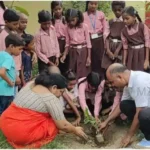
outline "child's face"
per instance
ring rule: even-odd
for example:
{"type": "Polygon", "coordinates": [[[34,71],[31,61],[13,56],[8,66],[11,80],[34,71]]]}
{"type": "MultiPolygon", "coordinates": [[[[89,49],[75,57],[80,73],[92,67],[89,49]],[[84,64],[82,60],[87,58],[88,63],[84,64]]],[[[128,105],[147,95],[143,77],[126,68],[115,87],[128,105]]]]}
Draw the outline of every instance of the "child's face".
{"type": "Polygon", "coordinates": [[[23,48],[23,46],[16,46],[10,45],[11,49],[11,54],[15,56],[21,55],[20,54],[23,48]]]}
{"type": "Polygon", "coordinates": [[[125,13],[122,15],[125,25],[130,26],[134,24],[136,19],[136,17],[134,16],[132,16],[128,14],[125,13]]]}
{"type": "Polygon", "coordinates": [[[23,18],[19,20],[19,29],[23,31],[26,29],[28,21],[27,18],[23,18]]]}
{"type": "Polygon", "coordinates": [[[59,5],[57,6],[53,9],[53,11],[55,16],[57,17],[61,17],[62,16],[62,12],[63,10],[61,6],[59,5]]]}
{"type": "Polygon", "coordinates": [[[7,22],[6,20],[6,25],[10,30],[15,31],[19,28],[19,21],[7,22]]]}
{"type": "Polygon", "coordinates": [[[41,23],[41,27],[44,31],[49,30],[51,23],[51,21],[47,21],[49,22],[43,22],[41,23]]]}
{"type": "Polygon", "coordinates": [[[89,90],[94,93],[95,91],[96,93],[97,88],[89,84],[88,83],[89,90]]]}
{"type": "Polygon", "coordinates": [[[72,27],[76,26],[76,25],[78,21],[78,17],[73,17],[75,18],[70,18],[69,21],[69,26],[72,27]]]}
{"type": "Polygon", "coordinates": [[[72,90],[75,86],[77,82],[76,80],[71,80],[73,81],[69,81],[68,84],[67,88],[68,90],[72,90]]]}
{"type": "Polygon", "coordinates": [[[97,10],[98,6],[98,1],[90,1],[88,4],[88,10],[92,12],[95,12],[97,10]]]}
{"type": "Polygon", "coordinates": [[[115,5],[112,10],[113,10],[114,13],[116,17],[117,18],[121,17],[123,9],[120,5],[115,5]]]}
{"type": "Polygon", "coordinates": [[[27,49],[30,51],[34,50],[34,39],[28,44],[27,49]]]}

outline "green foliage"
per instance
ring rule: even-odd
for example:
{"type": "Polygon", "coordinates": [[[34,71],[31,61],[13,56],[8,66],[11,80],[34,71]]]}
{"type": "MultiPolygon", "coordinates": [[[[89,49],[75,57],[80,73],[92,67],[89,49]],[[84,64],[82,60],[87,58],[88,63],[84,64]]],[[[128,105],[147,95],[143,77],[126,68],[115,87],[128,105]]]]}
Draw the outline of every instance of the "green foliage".
{"type": "Polygon", "coordinates": [[[146,4],[146,12],[150,12],[150,2],[147,1],[146,4]]]}
{"type": "Polygon", "coordinates": [[[70,8],[78,9],[79,10],[83,12],[85,11],[85,2],[83,1],[63,1],[63,3],[64,11],[65,11],[70,8]]]}
{"type": "Polygon", "coordinates": [[[97,130],[98,129],[98,125],[95,119],[96,118],[93,118],[90,114],[89,116],[88,108],[86,108],[84,112],[84,118],[85,116],[84,123],[85,124],[89,124],[97,130]]]}
{"type": "Polygon", "coordinates": [[[32,71],[32,77],[35,78],[38,74],[38,63],[34,65],[32,71]]]}
{"type": "Polygon", "coordinates": [[[6,139],[1,131],[0,132],[0,149],[12,149],[12,148],[8,143],[6,140],[6,139]]]}
{"type": "Polygon", "coordinates": [[[28,16],[29,16],[29,14],[27,10],[19,6],[13,6],[13,7],[15,10],[20,12],[28,16]]]}
{"type": "Polygon", "coordinates": [[[111,11],[111,1],[99,1],[98,11],[99,10],[100,10],[104,12],[107,17],[108,15],[111,11]]]}
{"type": "Polygon", "coordinates": [[[15,1],[16,0],[12,1],[11,5],[6,7],[10,8],[16,10],[16,11],[24,14],[28,16],[29,16],[29,14],[27,10],[22,7],[18,6],[14,6],[15,1]]]}
{"type": "MultiPolygon", "coordinates": [[[[74,1],[63,1],[63,3],[64,11],[70,8],[78,9],[79,10],[83,12],[85,12],[86,2],[87,1],[78,1],[72,0],[74,1]]],[[[104,12],[107,17],[109,13],[111,11],[111,7],[109,6],[111,6],[111,2],[109,1],[99,1],[98,11],[99,10],[100,10],[104,12]]]]}

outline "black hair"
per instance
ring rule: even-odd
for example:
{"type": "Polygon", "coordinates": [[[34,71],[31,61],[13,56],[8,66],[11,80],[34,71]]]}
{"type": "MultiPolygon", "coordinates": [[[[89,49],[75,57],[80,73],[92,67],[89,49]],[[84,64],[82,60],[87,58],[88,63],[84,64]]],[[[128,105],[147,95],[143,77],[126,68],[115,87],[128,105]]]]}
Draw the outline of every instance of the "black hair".
{"type": "MultiPolygon", "coordinates": [[[[52,1],[51,3],[51,7],[52,21],[53,25],[55,25],[55,17],[53,11],[54,8],[55,10],[55,7],[60,5],[62,8],[63,6],[61,1],[52,1]]],[[[64,18],[64,13],[62,11],[62,20],[63,24],[66,24],[65,17],[64,18]]]]}
{"type": "Polygon", "coordinates": [[[31,43],[30,42],[35,38],[31,35],[29,34],[23,34],[21,37],[23,38],[25,42],[25,46],[29,46],[27,45],[31,43]]]}
{"type": "Polygon", "coordinates": [[[86,6],[85,11],[88,11],[88,5],[90,1],[86,1],[86,6]]]}
{"type": "Polygon", "coordinates": [[[70,18],[78,17],[78,21],[75,27],[80,27],[81,23],[83,23],[84,19],[82,12],[78,10],[74,9],[68,9],[66,12],[65,17],[68,24],[70,22],[70,18]]]}
{"type": "Polygon", "coordinates": [[[68,70],[64,75],[68,81],[76,80],[76,76],[74,72],[72,70],[68,70]]]}
{"type": "Polygon", "coordinates": [[[88,11],[88,6],[91,1],[86,1],[85,11],[88,11]]]}
{"type": "Polygon", "coordinates": [[[135,9],[134,7],[130,6],[128,7],[126,7],[123,12],[124,13],[125,13],[131,16],[136,16],[139,22],[143,22],[142,21],[138,13],[135,9]]]}
{"type": "Polygon", "coordinates": [[[0,5],[3,10],[6,10],[6,8],[3,1],[0,1],[0,5]]]}
{"type": "Polygon", "coordinates": [[[99,74],[95,72],[92,72],[88,74],[87,78],[84,79],[78,83],[78,88],[80,85],[80,84],[85,82],[86,81],[92,86],[96,88],[98,88],[99,85],[101,81],[100,78],[99,74]]]}
{"type": "Polygon", "coordinates": [[[4,20],[9,22],[18,21],[19,21],[20,18],[16,11],[12,9],[6,9],[3,15],[4,20]]]}
{"type": "Polygon", "coordinates": [[[38,21],[39,23],[51,21],[52,19],[52,17],[49,11],[43,10],[41,10],[38,14],[38,21]]]}
{"type": "Polygon", "coordinates": [[[116,5],[122,6],[120,7],[124,9],[125,7],[125,1],[112,1],[111,6],[112,6],[112,10],[116,5]]]}
{"type": "Polygon", "coordinates": [[[91,72],[87,77],[87,80],[90,85],[97,88],[98,87],[100,83],[100,79],[99,74],[95,72],[91,72]]]}
{"type": "Polygon", "coordinates": [[[10,46],[12,44],[14,46],[24,46],[25,44],[24,40],[18,35],[13,33],[9,34],[5,39],[5,42],[6,48],[10,46]]]}
{"type": "Polygon", "coordinates": [[[48,88],[51,86],[52,86],[56,85],[58,89],[62,89],[67,87],[67,81],[65,77],[60,74],[56,73],[53,73],[51,74],[46,70],[41,73],[41,74],[36,77],[35,81],[35,85],[41,85],[48,88]]]}

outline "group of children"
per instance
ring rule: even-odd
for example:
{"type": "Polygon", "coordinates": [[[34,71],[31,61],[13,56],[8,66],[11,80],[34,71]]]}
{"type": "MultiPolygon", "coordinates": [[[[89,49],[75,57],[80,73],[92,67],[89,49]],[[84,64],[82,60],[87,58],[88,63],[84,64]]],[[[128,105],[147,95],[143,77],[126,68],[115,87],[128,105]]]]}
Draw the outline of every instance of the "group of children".
{"type": "MultiPolygon", "coordinates": [[[[128,69],[146,71],[149,67],[150,32],[147,26],[142,21],[137,11],[131,6],[125,7],[125,1],[112,1],[111,6],[116,18],[107,21],[105,15],[102,11],[97,10],[98,6],[98,1],[86,1],[86,9],[84,13],[75,9],[68,9],[64,16],[62,2],[58,1],[51,1],[51,14],[50,11],[43,10],[38,13],[38,21],[40,25],[39,31],[33,36],[25,32],[28,20],[27,16],[17,13],[11,9],[7,9],[1,5],[4,10],[3,18],[5,22],[5,28],[1,31],[0,36],[0,56],[4,60],[0,59],[0,87],[5,86],[4,90],[0,90],[0,109],[8,101],[12,101],[16,93],[17,87],[18,85],[22,87],[32,79],[32,67],[35,62],[36,64],[36,54],[38,61],[38,67],[39,73],[53,65],[58,66],[61,72],[68,79],[68,87],[61,98],[62,104],[64,108],[64,112],[70,112],[72,109],[77,116],[75,123],[76,126],[80,123],[81,117],[79,110],[81,106],[83,113],[87,107],[89,114],[94,116],[96,120],[99,120],[99,116],[102,109],[106,106],[107,110],[111,113],[120,101],[121,97],[121,92],[117,92],[114,90],[105,90],[110,89],[109,84],[106,80],[105,74],[106,70],[112,63],[117,62],[122,63],[128,67],[128,69]]],[[[1,113],[7,108],[9,104],[0,112],[1,113]]]]}

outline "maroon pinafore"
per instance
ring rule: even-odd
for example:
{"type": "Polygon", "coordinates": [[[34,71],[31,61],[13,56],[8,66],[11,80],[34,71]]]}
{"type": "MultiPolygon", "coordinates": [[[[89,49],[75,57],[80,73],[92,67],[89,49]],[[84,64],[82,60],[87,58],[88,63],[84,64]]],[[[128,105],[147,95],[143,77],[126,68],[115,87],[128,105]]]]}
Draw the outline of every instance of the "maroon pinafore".
{"type": "Polygon", "coordinates": [[[126,38],[128,42],[128,48],[127,61],[126,63],[127,67],[129,70],[144,71],[144,63],[145,59],[146,51],[145,47],[136,49],[131,46],[136,46],[144,44],[145,46],[144,31],[144,25],[143,23],[139,23],[138,26],[138,32],[134,33],[136,34],[130,35],[128,34],[126,26],[122,31],[122,33],[125,38],[126,36],[126,38]]]}
{"type": "MultiPolygon", "coordinates": [[[[109,43],[110,51],[114,54],[121,41],[121,32],[122,30],[125,26],[124,22],[114,22],[112,18],[109,22],[110,30],[109,39],[109,43]],[[116,40],[117,40],[117,42],[113,41],[116,40]]],[[[102,68],[103,68],[107,69],[110,65],[116,62],[120,62],[121,64],[122,60],[122,49],[121,49],[118,55],[118,58],[117,58],[113,60],[110,58],[109,57],[106,53],[106,50],[104,53],[102,61],[102,68]]]]}

